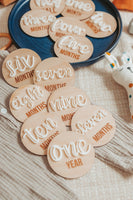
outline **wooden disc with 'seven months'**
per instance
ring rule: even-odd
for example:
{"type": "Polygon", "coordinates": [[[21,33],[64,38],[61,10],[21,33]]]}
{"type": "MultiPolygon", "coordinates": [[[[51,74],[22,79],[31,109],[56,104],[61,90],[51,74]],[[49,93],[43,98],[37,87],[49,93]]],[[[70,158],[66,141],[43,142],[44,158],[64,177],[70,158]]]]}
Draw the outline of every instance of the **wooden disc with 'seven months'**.
{"type": "Polygon", "coordinates": [[[91,145],[86,137],[80,134],[75,134],[77,133],[70,131],[68,131],[55,137],[50,143],[48,147],[47,154],[47,156],[49,164],[54,171],[59,175],[63,177],[71,179],[80,177],[84,175],[88,172],[89,172],[93,164],[95,156],[95,154],[93,146],[91,145]]]}
{"type": "Polygon", "coordinates": [[[52,57],[54,58],[49,58],[44,60],[40,63],[39,64],[36,68],[34,72],[34,74],[33,78],[34,84],[42,86],[48,91],[50,92],[54,92],[56,89],[67,86],[73,86],[75,81],[75,75],[74,70],[70,64],[64,60],[56,57],[52,57]]]}

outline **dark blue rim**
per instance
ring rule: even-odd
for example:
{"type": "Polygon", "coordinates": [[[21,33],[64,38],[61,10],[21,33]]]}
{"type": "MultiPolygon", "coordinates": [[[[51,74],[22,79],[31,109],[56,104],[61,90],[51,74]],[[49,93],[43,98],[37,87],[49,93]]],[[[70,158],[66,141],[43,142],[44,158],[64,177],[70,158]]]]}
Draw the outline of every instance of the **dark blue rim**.
{"type": "MultiPolygon", "coordinates": [[[[121,35],[123,26],[122,25],[122,20],[120,14],[118,10],[113,3],[108,0],[103,0],[109,5],[113,8],[117,16],[116,19],[117,17],[118,28],[119,26],[119,32],[116,39],[113,43],[114,43],[111,48],[108,49],[108,52],[111,52],[117,45],[121,35]]],[[[83,62],[71,63],[74,68],[76,69],[83,66],[87,66],[88,63],[89,65],[93,64],[99,60],[101,60],[105,55],[104,53],[102,54],[101,55],[94,58],[91,58],[87,61],[89,62],[83,62]]],[[[11,11],[9,15],[8,22],[8,28],[10,35],[12,39],[12,40],[17,48],[21,48],[15,41],[10,31],[10,26],[9,22],[12,17],[12,12],[13,11],[11,11]]],[[[13,10],[14,10],[17,5],[17,3],[13,6],[12,10],[13,10]]],[[[28,1],[30,0],[26,0],[24,1],[28,1]]]]}

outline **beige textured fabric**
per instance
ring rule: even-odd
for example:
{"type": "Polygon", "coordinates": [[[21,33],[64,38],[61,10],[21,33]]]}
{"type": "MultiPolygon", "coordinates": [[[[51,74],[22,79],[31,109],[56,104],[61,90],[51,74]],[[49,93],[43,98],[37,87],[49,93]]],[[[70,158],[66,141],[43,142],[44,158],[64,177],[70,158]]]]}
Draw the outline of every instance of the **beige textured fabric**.
{"type": "MultiPolygon", "coordinates": [[[[66,180],[53,173],[49,168],[45,157],[35,156],[26,151],[21,145],[19,138],[19,122],[16,126],[16,122],[11,122],[13,119],[9,112],[5,114],[2,114],[0,126],[1,143],[0,156],[2,172],[1,170],[0,189],[0,199],[5,200],[19,200],[32,199],[41,200],[46,199],[50,200],[57,199],[61,200],[70,199],[81,199],[86,200],[90,199],[95,200],[133,200],[133,192],[132,188],[133,180],[132,176],[106,164],[96,159],[91,171],[83,177],[73,180],[66,180]]],[[[86,91],[93,103],[103,106],[107,109],[122,116],[128,123],[130,118],[126,93],[123,88],[115,83],[111,76],[111,70],[108,64],[105,60],[101,60],[101,61],[91,66],[76,70],[76,86],[81,88],[86,91]]],[[[132,18],[132,13],[121,12],[124,24],[124,31],[118,46],[114,51],[115,56],[126,49],[132,53],[132,36],[127,35],[127,30],[128,20],[132,18]]],[[[0,13],[1,32],[7,32],[7,16],[12,6],[7,7],[9,8],[1,8],[0,13]]],[[[7,104],[2,103],[1,107],[8,105],[8,100],[5,100],[7,104]]],[[[8,98],[10,94],[7,94],[8,98]]]]}

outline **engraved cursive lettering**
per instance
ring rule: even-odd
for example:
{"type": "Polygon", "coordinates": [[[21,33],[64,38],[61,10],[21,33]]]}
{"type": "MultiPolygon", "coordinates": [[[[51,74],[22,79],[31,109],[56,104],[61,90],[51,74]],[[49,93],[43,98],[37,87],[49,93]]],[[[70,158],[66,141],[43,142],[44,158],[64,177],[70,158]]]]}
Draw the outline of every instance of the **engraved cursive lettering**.
{"type": "Polygon", "coordinates": [[[14,110],[18,110],[22,108],[23,106],[27,106],[29,108],[33,108],[34,104],[34,100],[35,101],[43,97],[44,96],[44,92],[40,87],[36,86],[32,87],[34,88],[27,88],[25,92],[27,93],[24,96],[20,97],[21,96],[16,96],[12,99],[11,104],[11,105],[14,110]]]}
{"type": "Polygon", "coordinates": [[[87,99],[82,95],[75,95],[77,96],[72,96],[64,98],[65,97],[61,96],[57,99],[54,101],[50,101],[49,104],[53,112],[54,110],[54,112],[59,111],[66,110],[70,108],[75,108],[84,106],[87,102],[87,99]]]}
{"type": "Polygon", "coordinates": [[[90,12],[92,9],[92,7],[90,3],[85,3],[81,1],[71,0],[66,0],[65,6],[66,4],[67,6],[75,8],[81,10],[88,12],[90,12]]]}
{"type": "Polygon", "coordinates": [[[66,47],[72,50],[76,50],[80,52],[82,54],[86,54],[90,52],[89,46],[85,44],[86,45],[82,45],[82,44],[77,42],[75,38],[71,36],[64,36],[58,43],[58,47],[61,48],[66,47]]]}
{"type": "Polygon", "coordinates": [[[30,57],[30,55],[27,55],[26,58],[24,56],[20,57],[16,56],[15,59],[14,65],[12,61],[13,60],[8,60],[6,63],[6,68],[10,71],[10,75],[8,76],[12,77],[15,77],[17,72],[17,71],[22,72],[23,72],[28,68],[30,69],[34,67],[35,61],[35,57],[33,56],[30,57]]]}
{"type": "Polygon", "coordinates": [[[96,24],[100,26],[100,30],[104,32],[109,31],[111,32],[112,31],[111,26],[112,25],[105,24],[103,21],[103,13],[96,13],[92,16],[91,17],[90,19],[94,22],[92,23],[96,24]]]}
{"type": "Polygon", "coordinates": [[[103,110],[99,110],[98,112],[91,117],[91,119],[84,121],[86,122],[80,123],[81,122],[75,124],[76,128],[76,131],[84,135],[87,131],[92,129],[96,124],[98,122],[102,121],[102,120],[106,115],[107,117],[107,113],[103,110]]]}
{"type": "Polygon", "coordinates": [[[89,153],[91,149],[91,145],[87,145],[85,140],[83,139],[81,139],[76,142],[72,142],[72,141],[67,145],[65,144],[60,146],[58,145],[52,145],[50,148],[50,155],[53,161],[54,160],[56,162],[61,160],[63,156],[63,155],[68,158],[74,157],[78,157],[79,155],[83,156],[88,154],[89,153]]]}
{"type": "Polygon", "coordinates": [[[41,72],[37,70],[35,70],[35,80],[38,82],[42,81],[40,80],[44,81],[48,80],[52,80],[56,78],[57,79],[62,79],[67,77],[71,77],[72,75],[72,70],[69,68],[64,68],[66,69],[60,68],[56,70],[45,70],[41,72]]]}
{"type": "Polygon", "coordinates": [[[25,129],[23,130],[24,134],[22,138],[28,137],[27,138],[29,139],[35,144],[39,143],[39,139],[42,139],[47,137],[50,132],[54,130],[57,126],[56,122],[54,122],[51,118],[47,118],[43,123],[32,130],[31,128],[29,129],[25,129]]]}
{"type": "Polygon", "coordinates": [[[76,25],[68,24],[62,21],[64,20],[60,19],[59,19],[57,20],[52,24],[50,28],[52,32],[54,32],[58,30],[65,32],[72,33],[70,34],[82,35],[86,35],[86,29],[79,26],[75,24],[76,25]]]}

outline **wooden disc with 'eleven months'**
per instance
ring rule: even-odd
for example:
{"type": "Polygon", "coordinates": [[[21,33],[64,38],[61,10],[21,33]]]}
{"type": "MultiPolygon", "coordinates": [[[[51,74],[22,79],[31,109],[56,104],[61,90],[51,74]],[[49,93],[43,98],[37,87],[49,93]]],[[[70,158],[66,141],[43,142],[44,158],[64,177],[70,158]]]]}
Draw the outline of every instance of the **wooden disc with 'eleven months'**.
{"type": "Polygon", "coordinates": [[[58,89],[52,93],[48,100],[48,111],[54,113],[52,112],[56,113],[57,112],[61,117],[65,124],[65,125],[70,126],[71,124],[71,120],[74,114],[79,108],[84,106],[90,104],[90,102],[89,98],[84,91],[78,88],[67,86],[68,87],[63,87],[58,89]]]}
{"type": "Polygon", "coordinates": [[[71,125],[72,129],[72,131],[74,131],[77,133],[87,137],[91,144],[93,144],[93,146],[100,146],[104,145],[110,141],[113,137],[115,133],[116,127],[114,117],[113,119],[112,114],[103,108],[98,106],[90,105],[91,106],[86,106],[82,108],[79,109],[75,114],[72,119],[71,125]]]}
{"type": "Polygon", "coordinates": [[[54,171],[59,175],[63,177],[71,179],[80,177],[86,174],[91,168],[93,164],[95,155],[94,149],[92,145],[90,144],[88,139],[84,136],[80,134],[77,134],[71,131],[69,131],[55,137],[50,143],[48,147],[47,154],[47,156],[49,164],[54,171]]]}
{"type": "Polygon", "coordinates": [[[31,85],[33,84],[29,85],[23,86],[15,90],[11,96],[9,104],[11,112],[16,119],[22,122],[33,115],[39,112],[44,111],[42,112],[47,112],[47,101],[49,97],[49,92],[42,87],[41,86],[31,85]]]}
{"type": "Polygon", "coordinates": [[[63,122],[59,116],[55,113],[46,113],[42,111],[32,116],[26,120],[22,126],[21,131],[21,140],[24,146],[30,151],[35,154],[40,155],[46,155],[47,153],[47,148],[52,139],[56,136],[65,132],[66,130],[65,124],[63,122]]]}
{"type": "Polygon", "coordinates": [[[52,57],[54,58],[49,58],[44,60],[40,63],[39,64],[36,68],[34,72],[34,74],[33,78],[34,84],[39,85],[44,87],[47,91],[52,92],[59,88],[67,86],[73,86],[75,81],[75,77],[74,70],[70,64],[64,60],[56,57],[52,57]]]}
{"type": "Polygon", "coordinates": [[[17,88],[18,87],[30,84],[33,84],[33,78],[34,70],[36,67],[41,61],[41,59],[37,53],[29,49],[22,48],[14,51],[7,56],[4,61],[2,67],[2,73],[5,80],[8,84],[12,86],[17,88]]]}

